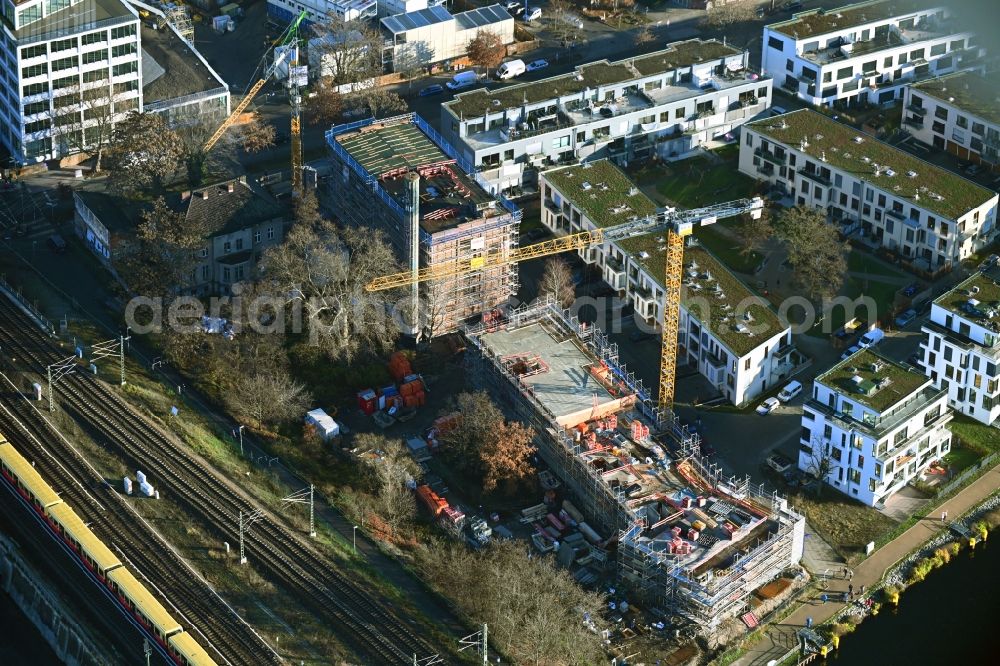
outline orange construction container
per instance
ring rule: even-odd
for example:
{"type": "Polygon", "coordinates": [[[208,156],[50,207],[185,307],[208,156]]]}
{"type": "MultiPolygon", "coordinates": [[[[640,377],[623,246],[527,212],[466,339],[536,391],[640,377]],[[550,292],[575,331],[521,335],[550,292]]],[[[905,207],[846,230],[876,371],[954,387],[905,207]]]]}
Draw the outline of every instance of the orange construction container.
{"type": "Polygon", "coordinates": [[[422,391],[418,392],[416,396],[418,400],[418,405],[422,407],[423,406],[425,405],[426,401],[426,394],[422,391]]]}
{"type": "Polygon", "coordinates": [[[416,396],[412,395],[407,395],[403,397],[404,399],[404,405],[407,407],[415,407],[419,404],[416,396]]]}
{"type": "Polygon", "coordinates": [[[395,381],[400,382],[403,378],[412,373],[411,364],[405,355],[400,352],[396,352],[390,357],[389,366],[389,371],[395,381]]]}

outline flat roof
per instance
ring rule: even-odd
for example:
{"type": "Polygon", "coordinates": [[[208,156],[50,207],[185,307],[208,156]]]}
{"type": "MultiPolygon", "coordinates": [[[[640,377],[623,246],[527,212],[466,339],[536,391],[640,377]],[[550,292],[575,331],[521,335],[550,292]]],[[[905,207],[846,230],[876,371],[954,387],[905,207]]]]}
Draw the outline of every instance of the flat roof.
{"type": "MultiPolygon", "coordinates": [[[[682,290],[682,303],[689,312],[709,328],[710,332],[734,354],[741,357],[787,328],[779,319],[766,300],[752,291],[707,250],[699,246],[685,248],[684,260],[685,268],[682,290]]],[[[648,235],[617,241],[618,245],[644,267],[653,279],[662,287],[666,266],[664,239],[648,235]]]]}
{"type": "Polygon", "coordinates": [[[914,91],[946,102],[961,110],[995,124],[1000,124],[1000,109],[997,104],[1000,99],[1000,82],[995,75],[984,77],[969,70],[931,79],[910,85],[914,91]]]}
{"type": "Polygon", "coordinates": [[[86,0],[64,8],[13,32],[18,40],[29,40],[34,37],[49,36],[49,33],[60,33],[51,35],[52,39],[67,36],[73,36],[90,29],[97,28],[99,22],[104,27],[120,22],[138,21],[138,13],[122,0],[86,0]]]}
{"type": "Polygon", "coordinates": [[[595,378],[588,368],[599,362],[575,337],[558,336],[540,323],[534,323],[523,327],[503,329],[483,334],[480,339],[482,344],[487,347],[500,359],[518,356],[537,356],[545,363],[547,370],[534,375],[521,377],[521,382],[532,389],[535,398],[558,420],[584,413],[583,421],[590,411],[616,405],[618,399],[609,392],[608,388],[595,378]]]}
{"type": "Polygon", "coordinates": [[[607,227],[626,222],[632,217],[645,217],[657,213],[657,205],[648,197],[615,165],[606,159],[547,171],[542,174],[565,198],[586,214],[597,227],[607,227]]]}
{"type": "Polygon", "coordinates": [[[505,8],[498,4],[494,4],[485,7],[472,9],[454,15],[455,20],[459,28],[465,30],[482,27],[486,27],[504,21],[513,21],[513,17],[509,14],[505,8]]]}
{"type": "Polygon", "coordinates": [[[443,105],[457,116],[478,117],[489,112],[496,112],[578,93],[590,88],[630,81],[742,52],[714,40],[703,41],[695,39],[671,44],[666,49],[643,56],[611,62],[604,60],[577,66],[575,72],[527,83],[505,86],[492,90],[481,88],[460,94],[443,105]]]}
{"type": "Polygon", "coordinates": [[[959,284],[954,288],[935,299],[934,303],[954,313],[967,320],[995,330],[1000,326],[1000,268],[995,267],[986,271],[978,272],[959,284]]]}
{"type": "Polygon", "coordinates": [[[908,398],[930,382],[930,378],[869,349],[862,350],[839,362],[829,370],[817,377],[816,381],[859,403],[867,406],[879,413],[883,413],[898,403],[908,398]],[[878,384],[889,380],[880,389],[878,384]]]}
{"type": "Polygon", "coordinates": [[[997,196],[995,192],[951,172],[924,161],[862,132],[810,109],[802,109],[774,117],[750,122],[746,126],[773,140],[813,157],[819,166],[824,159],[828,164],[876,186],[888,194],[907,200],[913,205],[953,220],[997,196]],[[881,168],[876,176],[875,165],[881,168]],[[804,151],[801,144],[804,140],[806,144],[804,151]]]}
{"type": "Polygon", "coordinates": [[[441,5],[410,12],[386,17],[381,20],[382,25],[392,33],[398,34],[440,23],[448,22],[453,20],[452,15],[441,5]]]}
{"type": "Polygon", "coordinates": [[[449,161],[450,159],[414,123],[403,123],[384,125],[376,123],[357,131],[334,137],[365,170],[379,180],[388,172],[411,169],[425,165],[449,161]]]}
{"type": "Polygon", "coordinates": [[[143,21],[140,29],[142,51],[158,65],[164,72],[150,82],[144,76],[143,95],[144,103],[149,104],[221,88],[226,88],[226,84],[217,77],[194,52],[191,46],[183,40],[170,28],[153,30],[143,21]]]}
{"type": "Polygon", "coordinates": [[[864,2],[833,9],[819,9],[795,14],[792,19],[768,25],[768,28],[799,39],[804,39],[842,30],[848,28],[884,20],[937,6],[939,4],[928,0],[873,0],[869,2],[864,2]]]}

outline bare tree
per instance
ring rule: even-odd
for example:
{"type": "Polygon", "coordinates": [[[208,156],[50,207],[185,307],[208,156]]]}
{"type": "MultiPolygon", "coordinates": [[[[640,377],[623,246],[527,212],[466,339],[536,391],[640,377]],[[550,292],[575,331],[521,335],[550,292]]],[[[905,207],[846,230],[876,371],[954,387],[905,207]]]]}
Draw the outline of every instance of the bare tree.
{"type": "Polygon", "coordinates": [[[321,347],[328,358],[350,360],[363,351],[377,353],[390,350],[400,331],[390,307],[393,291],[368,293],[364,287],[372,278],[392,272],[397,265],[393,252],[379,232],[369,229],[350,229],[342,231],[321,215],[314,195],[310,193],[300,199],[296,211],[297,221],[282,244],[266,251],[262,264],[262,286],[274,294],[287,295],[288,302],[301,306],[307,319],[310,341],[321,347]]]}
{"type": "Polygon", "coordinates": [[[795,280],[811,298],[815,299],[836,294],[842,285],[847,271],[846,254],[848,247],[840,238],[838,229],[826,221],[826,212],[799,206],[782,211],[776,229],[777,235],[783,240],[788,253],[788,261],[792,267],[795,280]]]}
{"type": "Polygon", "coordinates": [[[761,249],[766,242],[774,236],[774,229],[767,214],[765,210],[756,220],[751,216],[747,216],[736,229],[742,245],[740,252],[745,256],[761,249]]]}
{"type": "Polygon", "coordinates": [[[249,122],[238,127],[237,135],[244,151],[248,153],[256,153],[274,146],[276,132],[274,126],[264,122],[259,112],[254,112],[249,122]]]}
{"type": "Polygon", "coordinates": [[[409,521],[416,513],[415,497],[407,484],[417,477],[420,468],[409,454],[401,440],[371,433],[361,433],[355,439],[355,446],[363,450],[379,451],[381,455],[366,459],[374,494],[373,509],[390,528],[394,532],[409,521]]]}
{"type": "Polygon", "coordinates": [[[702,22],[713,27],[724,27],[736,24],[756,20],[757,4],[749,0],[715,0],[702,22]]]}
{"type": "Polygon", "coordinates": [[[55,133],[53,138],[64,152],[91,151],[94,155],[94,172],[101,172],[104,154],[111,139],[115,122],[124,117],[127,112],[138,108],[137,98],[124,99],[124,90],[116,94],[119,84],[112,85],[108,80],[84,87],[78,85],[58,91],[54,96],[54,121],[55,133]]]}
{"type": "Polygon", "coordinates": [[[178,172],[183,156],[183,147],[177,134],[169,128],[161,116],[150,113],[132,112],[115,125],[108,148],[109,175],[108,187],[115,191],[132,195],[149,190],[158,191],[162,189],[164,182],[178,172]]]}
{"type": "Polygon", "coordinates": [[[554,37],[564,42],[574,42],[580,37],[582,30],[582,21],[576,10],[575,6],[568,0],[550,0],[547,13],[551,20],[550,27],[554,37]]]}
{"type": "Polygon", "coordinates": [[[287,371],[277,368],[268,368],[255,371],[240,372],[224,395],[225,404],[234,414],[249,420],[259,428],[277,425],[294,419],[302,415],[308,408],[312,400],[303,384],[293,379],[287,371]]]}
{"type": "Polygon", "coordinates": [[[817,497],[821,496],[825,485],[827,484],[827,479],[833,468],[833,461],[830,451],[830,447],[822,442],[819,437],[813,436],[811,440],[811,452],[805,470],[809,474],[817,479],[816,490],[817,497]]]}
{"type": "Polygon", "coordinates": [[[344,98],[337,89],[332,77],[327,76],[320,78],[312,88],[311,95],[305,102],[305,116],[308,123],[319,125],[336,123],[341,117],[344,106],[344,98]]]}
{"type": "Polygon", "coordinates": [[[635,34],[634,41],[637,46],[641,46],[655,41],[655,35],[649,25],[645,25],[635,34]]]}
{"type": "Polygon", "coordinates": [[[500,35],[493,31],[482,28],[473,39],[468,43],[467,50],[468,57],[472,63],[485,69],[488,78],[490,69],[499,66],[506,54],[506,47],[500,35]]]}
{"type": "Polygon", "coordinates": [[[539,286],[539,296],[544,298],[549,296],[553,297],[561,308],[568,308],[575,299],[575,290],[570,267],[567,261],[561,257],[555,256],[547,258],[539,286]]]}
{"type": "Polygon", "coordinates": [[[153,206],[142,214],[142,222],[138,225],[135,237],[124,242],[116,253],[114,262],[133,292],[148,296],[176,294],[191,285],[194,268],[198,263],[194,253],[205,243],[206,231],[201,225],[190,223],[184,214],[172,210],[161,196],[153,202],[153,206]]]}

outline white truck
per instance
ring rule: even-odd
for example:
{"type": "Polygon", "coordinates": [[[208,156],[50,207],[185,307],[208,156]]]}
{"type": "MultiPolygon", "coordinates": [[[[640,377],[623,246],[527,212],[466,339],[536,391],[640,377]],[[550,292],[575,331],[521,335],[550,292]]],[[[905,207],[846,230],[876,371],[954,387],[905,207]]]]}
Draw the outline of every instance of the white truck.
{"type": "Polygon", "coordinates": [[[526,65],[522,59],[516,59],[502,63],[497,69],[496,76],[498,80],[508,80],[522,75],[526,70],[526,65]]]}
{"type": "Polygon", "coordinates": [[[455,74],[452,78],[452,80],[446,83],[447,88],[454,91],[471,87],[479,82],[479,76],[475,71],[469,70],[465,70],[455,74]]]}

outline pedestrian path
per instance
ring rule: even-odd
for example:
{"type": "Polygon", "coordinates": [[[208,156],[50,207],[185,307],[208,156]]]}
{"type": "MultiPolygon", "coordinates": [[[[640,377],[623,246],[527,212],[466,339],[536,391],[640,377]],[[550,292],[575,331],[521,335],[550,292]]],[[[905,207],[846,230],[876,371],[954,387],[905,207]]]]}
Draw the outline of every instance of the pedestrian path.
{"type": "MultiPolygon", "coordinates": [[[[870,588],[882,579],[886,572],[907,555],[947,527],[947,521],[941,521],[941,512],[946,511],[951,521],[958,518],[976,506],[1000,488],[1000,464],[941,505],[929,510],[915,525],[891,542],[879,549],[845,576],[843,570],[837,572],[829,582],[827,593],[847,592],[850,584],[856,592],[863,586],[870,588]]],[[[735,662],[735,666],[763,666],[773,659],[780,658],[796,645],[796,631],[807,624],[807,618],[811,618],[813,625],[818,625],[835,616],[846,605],[841,602],[824,602],[818,596],[799,603],[799,607],[781,622],[768,628],[766,636],[735,662]]]]}

